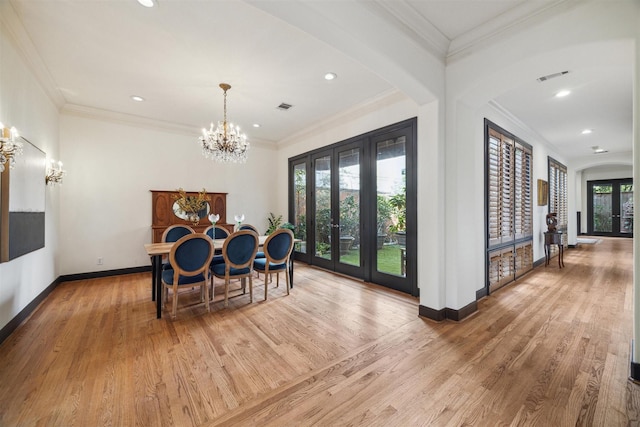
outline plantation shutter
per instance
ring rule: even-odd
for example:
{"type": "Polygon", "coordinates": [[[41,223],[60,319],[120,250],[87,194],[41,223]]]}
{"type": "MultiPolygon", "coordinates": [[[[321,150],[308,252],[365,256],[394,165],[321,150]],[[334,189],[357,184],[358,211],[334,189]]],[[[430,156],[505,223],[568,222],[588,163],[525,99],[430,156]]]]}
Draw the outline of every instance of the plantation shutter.
{"type": "Polygon", "coordinates": [[[490,291],[500,287],[532,268],[533,263],[532,242],[533,227],[532,222],[532,199],[531,194],[532,148],[492,123],[485,121],[487,125],[486,132],[486,187],[487,253],[487,281],[490,291]]]}
{"type": "MultiPolygon", "coordinates": [[[[568,210],[567,175],[567,169],[565,165],[548,156],[548,171],[549,193],[549,213],[555,212],[557,215],[557,230],[564,232],[562,239],[563,245],[567,244],[568,210]]],[[[557,247],[551,246],[553,256],[557,251],[557,247]]]]}

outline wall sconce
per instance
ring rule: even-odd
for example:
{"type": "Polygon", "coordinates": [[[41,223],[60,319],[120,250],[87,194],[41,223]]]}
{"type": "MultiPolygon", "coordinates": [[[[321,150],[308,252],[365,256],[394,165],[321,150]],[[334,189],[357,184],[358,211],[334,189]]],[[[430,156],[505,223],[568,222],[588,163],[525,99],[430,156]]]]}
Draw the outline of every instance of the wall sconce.
{"type": "Polygon", "coordinates": [[[17,140],[19,136],[15,127],[5,128],[1,122],[0,124],[0,172],[5,171],[5,164],[8,164],[11,169],[15,166],[15,156],[22,154],[23,148],[22,142],[17,140]]]}
{"type": "Polygon", "coordinates": [[[46,174],[45,180],[47,184],[55,185],[56,183],[61,184],[63,176],[64,176],[65,172],[62,168],[62,162],[56,162],[52,159],[49,164],[46,174]]]}

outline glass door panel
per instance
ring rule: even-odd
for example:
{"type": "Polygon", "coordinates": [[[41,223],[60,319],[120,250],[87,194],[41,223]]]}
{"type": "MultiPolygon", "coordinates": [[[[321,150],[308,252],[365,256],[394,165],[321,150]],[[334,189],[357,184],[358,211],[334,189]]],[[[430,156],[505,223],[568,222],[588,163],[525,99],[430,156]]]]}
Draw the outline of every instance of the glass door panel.
{"type": "Polygon", "coordinates": [[[612,233],[612,217],[613,213],[612,208],[612,198],[613,188],[612,184],[593,185],[593,195],[592,199],[593,207],[593,221],[592,223],[593,231],[597,233],[612,233]]]}
{"type": "Polygon", "coordinates": [[[330,260],[332,259],[331,244],[332,231],[333,223],[331,215],[332,208],[331,197],[331,190],[332,186],[331,177],[331,155],[324,155],[326,156],[316,157],[313,162],[314,172],[315,197],[314,198],[314,231],[315,239],[314,243],[315,257],[330,260]]]}
{"type": "Polygon", "coordinates": [[[295,251],[300,253],[307,254],[307,235],[306,231],[307,225],[307,217],[306,213],[307,199],[307,166],[305,161],[294,165],[293,170],[293,209],[294,213],[293,217],[294,233],[294,237],[303,241],[300,243],[296,243],[295,251]]]}
{"type": "Polygon", "coordinates": [[[360,193],[361,170],[360,159],[360,151],[357,147],[349,150],[340,152],[338,156],[339,206],[339,259],[341,263],[357,266],[361,266],[361,256],[360,252],[361,234],[360,226],[361,222],[360,193]]]}
{"type": "Polygon", "coordinates": [[[376,203],[377,245],[376,268],[378,272],[402,277],[406,277],[406,160],[405,136],[398,137],[377,142],[376,147],[376,203]]]}
{"type": "Polygon", "coordinates": [[[627,235],[633,235],[633,216],[634,212],[633,197],[633,184],[629,183],[620,185],[620,233],[627,235]]]}

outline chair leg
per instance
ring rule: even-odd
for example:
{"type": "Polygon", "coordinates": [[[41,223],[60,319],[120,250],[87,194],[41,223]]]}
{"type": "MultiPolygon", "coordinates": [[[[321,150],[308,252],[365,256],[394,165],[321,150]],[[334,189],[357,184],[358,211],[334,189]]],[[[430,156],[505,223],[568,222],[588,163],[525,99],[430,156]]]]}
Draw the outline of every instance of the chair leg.
{"type": "Polygon", "coordinates": [[[268,264],[264,272],[264,292],[265,296],[264,297],[265,301],[267,300],[268,290],[268,284],[270,275],[268,271],[268,264]]]}
{"type": "Polygon", "coordinates": [[[178,294],[177,285],[176,286],[174,282],[173,292],[172,309],[172,317],[175,318],[177,313],[178,294]]]}
{"type": "Polygon", "coordinates": [[[229,283],[230,279],[227,277],[225,277],[225,294],[224,303],[224,307],[228,307],[228,301],[229,287],[229,283]]]}
{"type": "Polygon", "coordinates": [[[285,277],[286,287],[287,295],[289,295],[290,291],[290,282],[289,267],[287,266],[284,271],[285,277]]]}
{"type": "Polygon", "coordinates": [[[205,280],[202,284],[201,286],[203,291],[204,291],[204,299],[205,305],[207,312],[210,312],[209,297],[209,289],[207,281],[205,280]]]}
{"type": "Polygon", "coordinates": [[[249,285],[250,299],[250,303],[254,302],[253,301],[253,291],[252,280],[252,276],[250,273],[249,278],[249,285]]]}

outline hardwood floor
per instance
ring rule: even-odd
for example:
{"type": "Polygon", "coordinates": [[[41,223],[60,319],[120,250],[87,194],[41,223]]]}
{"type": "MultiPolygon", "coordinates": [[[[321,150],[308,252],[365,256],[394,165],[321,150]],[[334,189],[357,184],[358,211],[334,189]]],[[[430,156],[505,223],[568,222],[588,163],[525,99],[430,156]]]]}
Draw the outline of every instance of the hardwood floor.
{"type": "Polygon", "coordinates": [[[326,426],[458,426],[463,425],[612,426],[637,425],[640,421],[640,387],[628,381],[629,351],[632,334],[632,239],[603,239],[599,244],[585,244],[565,252],[565,269],[543,266],[479,302],[479,312],[462,322],[437,323],[418,317],[418,299],[297,264],[294,290],[286,297],[284,287],[269,287],[269,300],[262,301],[262,279],[254,280],[254,304],[248,304],[249,295],[231,299],[228,310],[218,301],[208,315],[200,304],[185,308],[183,304],[197,301],[199,292],[180,298],[177,320],[155,320],[155,306],[150,299],[150,273],[62,283],[22,326],[0,346],[0,426],[294,426],[315,425],[326,426]]]}

